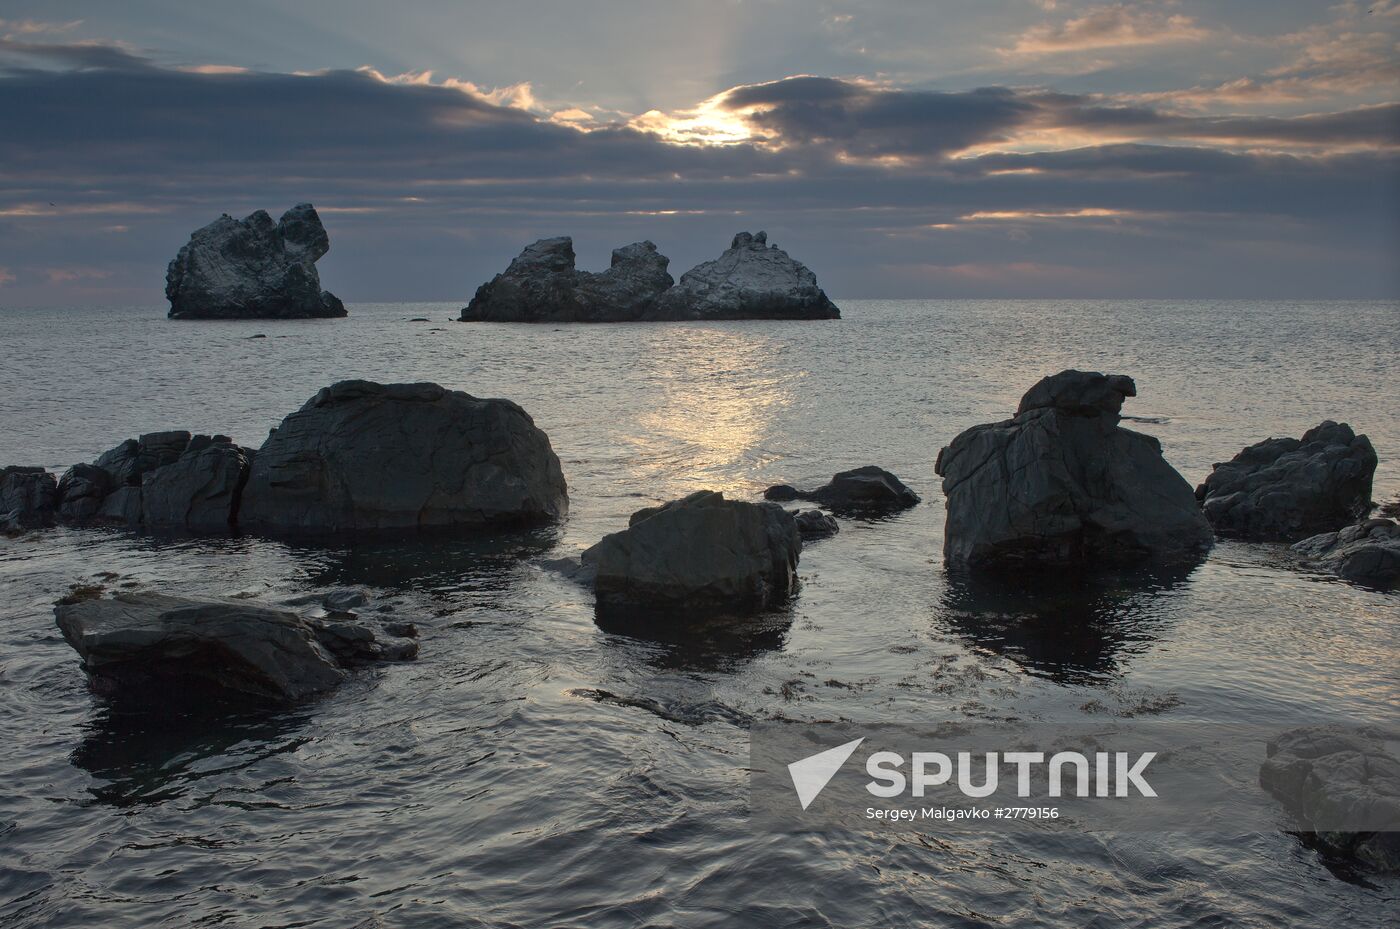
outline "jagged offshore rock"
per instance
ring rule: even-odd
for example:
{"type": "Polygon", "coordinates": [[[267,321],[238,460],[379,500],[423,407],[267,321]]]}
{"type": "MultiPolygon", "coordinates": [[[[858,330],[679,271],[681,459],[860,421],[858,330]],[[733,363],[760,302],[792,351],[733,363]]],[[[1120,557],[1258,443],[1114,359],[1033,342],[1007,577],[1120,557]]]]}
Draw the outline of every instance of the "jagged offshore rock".
{"type": "Polygon", "coordinates": [[[775,504],[725,500],[721,492],[700,491],[681,499],[633,513],[627,529],[607,536],[581,555],[583,576],[591,577],[599,609],[606,611],[643,611],[660,608],[673,613],[758,610],[780,604],[795,590],[796,568],[803,543],[793,516],[775,504]]]}
{"type": "Polygon", "coordinates": [[[833,517],[819,510],[813,509],[800,511],[791,511],[799,531],[800,535],[804,542],[814,541],[831,537],[839,533],[839,525],[833,517]]]}
{"type": "Polygon", "coordinates": [[[1366,435],[1356,435],[1348,424],[1326,421],[1306,432],[1301,439],[1271,438],[1241,450],[1230,462],[1218,463],[1195,493],[1207,518],[1221,535],[1258,540],[1298,540],[1314,534],[1341,529],[1370,511],[1372,480],[1379,459],[1366,435]]]}
{"type": "Polygon", "coordinates": [[[66,641],[78,652],[94,689],[103,695],[153,697],[156,707],[185,708],[213,697],[277,703],[299,700],[328,690],[346,678],[345,667],[373,661],[411,659],[417,655],[417,642],[348,618],[322,620],[247,601],[178,597],[148,592],[120,592],[109,598],[62,600],[55,607],[56,622],[66,641]]]}
{"type": "Polygon", "coordinates": [[[701,264],[683,274],[675,287],[662,294],[651,317],[656,319],[689,320],[761,318],[784,319],[831,319],[840,317],[840,312],[818,285],[815,274],[775,245],[768,245],[766,232],[738,233],[727,250],[718,258],[701,264]]]}
{"type": "Polygon", "coordinates": [[[329,238],[312,204],[303,202],[288,210],[275,225],[265,211],[259,209],[241,221],[225,215],[195,232],[171,262],[167,272],[166,295],[171,304],[170,319],[278,319],[340,317],[347,315],[341,300],[322,288],[315,264],[329,249],[329,238]]]}
{"type": "Polygon", "coordinates": [[[383,385],[366,381],[343,381],[323,389],[275,428],[254,457],[239,513],[239,527],[272,533],[325,534],[529,524],[551,521],[567,513],[567,491],[560,463],[545,434],[521,407],[505,399],[481,399],[429,383],[383,385]]]}
{"type": "Polygon", "coordinates": [[[1013,419],[969,428],[941,451],[934,469],[942,476],[947,505],[945,560],[959,567],[988,568],[1120,566],[1142,562],[1167,562],[1192,560],[1211,545],[1212,533],[1184,479],[1163,459],[1159,440],[1119,426],[1122,400],[1137,394],[1131,377],[1069,370],[1042,380],[1025,395],[1013,419]]]}
{"type": "Polygon", "coordinates": [[[479,287],[470,304],[461,312],[461,320],[524,322],[597,322],[638,320],[650,311],[659,295],[672,286],[673,280],[667,270],[669,261],[649,240],[614,249],[610,268],[602,272],[578,271],[575,266],[576,258],[570,236],[542,239],[525,248],[504,272],[479,287]]]}

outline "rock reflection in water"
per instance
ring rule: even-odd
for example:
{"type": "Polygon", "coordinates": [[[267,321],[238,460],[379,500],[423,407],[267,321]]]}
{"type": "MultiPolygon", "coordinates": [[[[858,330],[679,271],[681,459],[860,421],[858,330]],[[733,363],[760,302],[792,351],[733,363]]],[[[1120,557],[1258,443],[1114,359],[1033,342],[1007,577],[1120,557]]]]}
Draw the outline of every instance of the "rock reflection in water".
{"type": "Polygon", "coordinates": [[[791,608],[767,611],[750,616],[714,615],[702,617],[687,617],[683,623],[661,611],[605,609],[595,608],[595,622],[602,631],[626,639],[638,640],[650,647],[639,650],[637,657],[656,668],[670,670],[732,670],[768,652],[781,650],[785,646],[793,621],[791,608]]]}
{"type": "Polygon", "coordinates": [[[251,714],[215,711],[174,714],[109,704],[102,707],[88,726],[88,730],[71,755],[71,762],[100,781],[88,789],[97,802],[122,807],[161,803],[180,798],[194,783],[213,776],[226,786],[230,775],[275,755],[294,751],[307,740],[297,734],[306,721],[300,711],[251,714]]]}
{"type": "Polygon", "coordinates": [[[1185,583],[1195,569],[1194,565],[1056,578],[1042,576],[1012,577],[971,572],[950,572],[938,621],[975,645],[1011,659],[1031,673],[1062,683],[1090,683],[1121,674],[1126,661],[1148,649],[1164,632],[1171,619],[1161,610],[1159,594],[1185,583]]]}
{"type": "Polygon", "coordinates": [[[555,545],[559,533],[555,527],[506,533],[457,535],[424,534],[415,536],[345,541],[324,546],[309,544],[288,545],[288,552],[306,562],[309,583],[319,586],[364,586],[392,589],[425,588],[488,591],[506,591],[525,562],[543,554],[555,545]]]}

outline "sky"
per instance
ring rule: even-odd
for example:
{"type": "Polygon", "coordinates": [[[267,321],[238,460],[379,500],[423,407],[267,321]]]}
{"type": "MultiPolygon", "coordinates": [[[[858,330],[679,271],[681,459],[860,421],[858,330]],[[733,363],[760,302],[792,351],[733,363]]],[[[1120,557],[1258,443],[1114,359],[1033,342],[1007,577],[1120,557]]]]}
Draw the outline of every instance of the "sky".
{"type": "Polygon", "coordinates": [[[614,247],[649,238],[670,258],[673,276],[721,252],[737,230],[760,230],[813,270],[833,298],[1400,298],[1400,1],[1242,0],[849,2],[792,0],[442,2],[123,0],[0,0],[0,306],[162,304],[165,266],[193,230],[217,218],[314,202],[330,233],[331,251],[319,264],[323,285],[348,302],[465,300],[529,242],[572,234],[582,269],[602,269],[614,247]]]}

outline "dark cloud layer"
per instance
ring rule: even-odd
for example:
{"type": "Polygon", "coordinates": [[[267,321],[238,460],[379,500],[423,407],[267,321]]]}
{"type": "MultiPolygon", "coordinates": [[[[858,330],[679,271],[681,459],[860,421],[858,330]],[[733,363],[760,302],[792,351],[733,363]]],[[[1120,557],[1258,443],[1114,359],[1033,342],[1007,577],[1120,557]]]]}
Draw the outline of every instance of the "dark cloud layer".
{"type": "Polygon", "coordinates": [[[20,45],[0,41],[0,161],[0,303],[106,299],[157,301],[165,263],[192,229],[218,215],[312,199],[322,210],[334,240],[324,273],[346,300],[461,299],[533,237],[572,232],[584,260],[599,264],[616,244],[650,236],[683,268],[716,252],[738,228],[764,228],[818,270],[829,290],[842,296],[1007,295],[1394,295],[1400,105],[1296,117],[1200,117],[1039,90],[916,91],[811,76],[736,88],[718,102],[722,111],[747,122],[755,137],[729,146],[679,145],[619,122],[583,132],[457,86],[387,80],[364,70],[305,75],[177,71],[113,46],[20,45]]]}

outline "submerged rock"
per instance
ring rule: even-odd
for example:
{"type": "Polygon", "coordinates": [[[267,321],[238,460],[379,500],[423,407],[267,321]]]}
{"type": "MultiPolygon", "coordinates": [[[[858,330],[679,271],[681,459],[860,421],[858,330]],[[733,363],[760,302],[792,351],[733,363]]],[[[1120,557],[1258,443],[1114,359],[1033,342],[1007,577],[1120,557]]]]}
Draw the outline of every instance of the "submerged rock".
{"type": "Polygon", "coordinates": [[[431,383],[383,385],[365,381],[344,381],[323,389],[274,429],[254,458],[238,515],[241,528],[278,533],[319,534],[543,523],[567,513],[567,492],[562,469],[548,439],[523,409],[508,400],[478,398],[431,383]]]}
{"type": "Polygon", "coordinates": [[[806,500],[818,503],[837,513],[864,515],[875,515],[894,512],[916,506],[921,498],[906,486],[892,473],[875,466],[865,466],[835,474],[830,482],[812,491],[801,491],[789,485],[774,485],[764,492],[765,499],[776,501],[806,500]]]}
{"type": "Polygon", "coordinates": [[[1119,426],[1122,400],[1137,393],[1131,378],[1068,370],[1038,383],[1025,395],[1013,419],[969,428],[940,452],[935,469],[942,478],[947,504],[945,559],[954,566],[978,568],[1121,566],[1144,562],[1167,562],[1192,560],[1212,544],[1212,532],[1197,506],[1189,484],[1163,459],[1159,440],[1119,426]]]}
{"type": "Polygon", "coordinates": [[[1295,814],[1317,842],[1333,854],[1345,856],[1365,867],[1377,871],[1400,871],[1400,759],[1388,745],[1395,745],[1395,734],[1375,729],[1352,730],[1336,726],[1314,726],[1288,730],[1267,744],[1267,758],[1260,770],[1260,784],[1295,814]]]}
{"type": "Polygon", "coordinates": [[[0,470],[0,532],[16,533],[53,524],[57,502],[57,484],[54,476],[42,467],[7,466],[0,470]]]}
{"type": "Polygon", "coordinates": [[[342,302],[332,294],[322,290],[315,262],[329,250],[329,238],[312,204],[301,203],[288,210],[275,225],[265,211],[259,209],[241,221],[225,215],[193,233],[190,240],[170,263],[167,273],[166,295],[171,304],[170,319],[320,318],[346,316],[342,302]]]}
{"type": "Polygon", "coordinates": [[[768,245],[766,233],[761,231],[756,234],[738,233],[727,250],[718,258],[701,264],[683,274],[675,287],[662,294],[649,318],[676,320],[767,318],[778,319],[832,319],[840,317],[840,312],[818,285],[815,274],[775,245],[768,245]]]}
{"type": "Polygon", "coordinates": [[[327,691],[345,679],[345,666],[360,660],[405,659],[416,655],[416,643],[390,636],[385,640],[368,626],[346,622],[317,623],[287,611],[243,601],[185,598],[146,592],[120,593],[111,597],[62,601],[55,607],[56,622],[65,639],[79,654],[94,690],[105,695],[152,698],[160,707],[180,708],[212,698],[273,702],[295,701],[327,691]]]}
{"type": "Polygon", "coordinates": [[[565,236],[540,240],[525,248],[504,272],[481,286],[459,318],[464,321],[548,322],[600,322],[637,320],[650,311],[659,295],[675,283],[667,270],[669,262],[649,240],[614,249],[609,270],[599,272],[578,271],[571,238],[565,236]]]}
{"type": "Polygon", "coordinates": [[[751,611],[776,606],[788,598],[797,586],[796,568],[802,543],[794,518],[779,506],[727,500],[718,492],[700,491],[681,499],[633,513],[627,529],[607,536],[582,554],[583,569],[592,573],[598,608],[609,612],[661,608],[670,612],[751,611]]]}
{"type": "Polygon", "coordinates": [[[1400,583],[1400,523],[1390,519],[1373,518],[1334,532],[1323,533],[1294,544],[1292,550],[1316,566],[1330,571],[1350,581],[1377,587],[1389,587],[1400,583]]]}
{"type": "Polygon", "coordinates": [[[829,515],[818,510],[793,511],[792,513],[803,542],[814,541],[830,537],[839,533],[839,525],[835,519],[829,515]]]}
{"type": "Polygon", "coordinates": [[[1228,463],[1218,463],[1195,492],[1209,521],[1221,535],[1257,540],[1295,540],[1346,526],[1370,511],[1372,481],[1378,458],[1366,435],[1356,435],[1349,425],[1328,420],[1305,433],[1301,439],[1271,438],[1244,449],[1228,463]]]}

